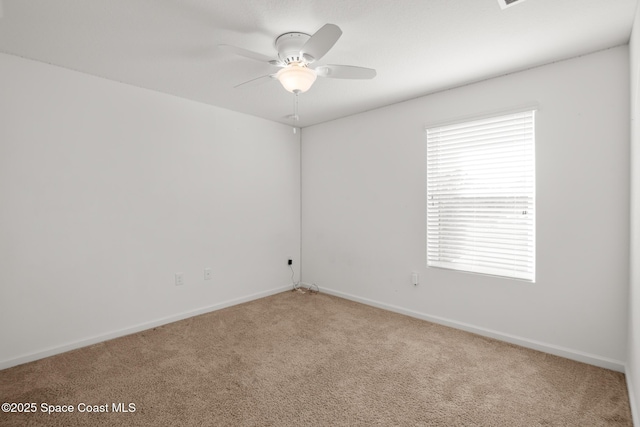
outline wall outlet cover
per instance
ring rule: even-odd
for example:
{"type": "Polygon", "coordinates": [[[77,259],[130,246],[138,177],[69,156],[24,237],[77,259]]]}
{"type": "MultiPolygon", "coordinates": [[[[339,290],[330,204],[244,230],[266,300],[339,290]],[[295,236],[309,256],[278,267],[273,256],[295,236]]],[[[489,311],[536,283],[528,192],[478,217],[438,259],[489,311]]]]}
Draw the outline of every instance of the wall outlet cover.
{"type": "Polygon", "coordinates": [[[184,284],[184,279],[182,271],[177,273],[175,273],[175,285],[178,286],[183,286],[184,284]]]}

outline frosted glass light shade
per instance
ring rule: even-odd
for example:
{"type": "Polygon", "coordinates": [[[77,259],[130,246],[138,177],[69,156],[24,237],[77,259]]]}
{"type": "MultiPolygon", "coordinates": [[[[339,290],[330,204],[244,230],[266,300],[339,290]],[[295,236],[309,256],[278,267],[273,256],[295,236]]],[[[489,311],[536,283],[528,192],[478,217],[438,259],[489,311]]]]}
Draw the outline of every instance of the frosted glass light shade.
{"type": "Polygon", "coordinates": [[[293,63],[278,71],[276,77],[287,91],[294,93],[302,93],[308,91],[315,81],[317,76],[315,71],[305,66],[293,63]]]}

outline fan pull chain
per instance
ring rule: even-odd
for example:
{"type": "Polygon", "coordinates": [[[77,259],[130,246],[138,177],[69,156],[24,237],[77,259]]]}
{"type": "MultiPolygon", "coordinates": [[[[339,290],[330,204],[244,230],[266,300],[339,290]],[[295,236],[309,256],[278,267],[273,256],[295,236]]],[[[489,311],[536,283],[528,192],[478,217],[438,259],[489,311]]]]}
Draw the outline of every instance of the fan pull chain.
{"type": "Polygon", "coordinates": [[[294,92],[294,113],[292,118],[293,122],[293,133],[295,134],[297,133],[297,129],[295,125],[299,118],[298,113],[298,91],[294,92]]]}

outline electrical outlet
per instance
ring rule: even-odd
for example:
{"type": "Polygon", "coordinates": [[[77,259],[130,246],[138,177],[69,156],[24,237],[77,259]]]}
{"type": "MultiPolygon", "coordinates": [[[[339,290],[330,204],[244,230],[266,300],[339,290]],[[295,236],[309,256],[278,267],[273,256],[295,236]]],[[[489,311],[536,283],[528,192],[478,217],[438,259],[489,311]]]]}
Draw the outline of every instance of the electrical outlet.
{"type": "Polygon", "coordinates": [[[205,268],[204,271],[204,280],[211,280],[212,278],[212,269],[210,268],[205,268]]]}
{"type": "Polygon", "coordinates": [[[175,285],[178,286],[183,286],[184,284],[184,280],[182,271],[177,273],[175,273],[175,285]]]}

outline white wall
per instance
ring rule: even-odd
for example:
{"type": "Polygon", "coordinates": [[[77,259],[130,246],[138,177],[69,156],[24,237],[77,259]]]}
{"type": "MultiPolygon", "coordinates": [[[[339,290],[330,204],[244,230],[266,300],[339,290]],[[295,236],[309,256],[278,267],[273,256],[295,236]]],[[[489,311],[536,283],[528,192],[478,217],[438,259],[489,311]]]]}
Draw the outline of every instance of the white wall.
{"type": "Polygon", "coordinates": [[[630,44],[631,78],[631,234],[631,244],[630,265],[631,269],[629,307],[629,323],[627,369],[627,382],[629,390],[631,405],[636,424],[640,423],[638,410],[640,406],[640,274],[640,120],[639,116],[640,112],[640,7],[636,12],[630,44]]]}
{"type": "Polygon", "coordinates": [[[304,129],[302,135],[302,278],[329,292],[606,367],[623,370],[626,357],[627,319],[627,294],[629,275],[629,65],[627,45],[470,85],[304,129]],[[537,102],[537,283],[531,283],[425,267],[425,125],[514,107],[537,102]],[[411,271],[419,272],[421,284],[414,288],[411,284],[411,271]]]}
{"type": "Polygon", "coordinates": [[[299,137],[286,126],[162,94],[7,55],[0,57],[0,209],[0,368],[215,308],[274,292],[290,284],[289,255],[299,261],[300,225],[299,137]],[[184,272],[185,286],[174,286],[174,272],[184,272]],[[213,267],[213,281],[203,281],[203,268],[213,267]]]}

